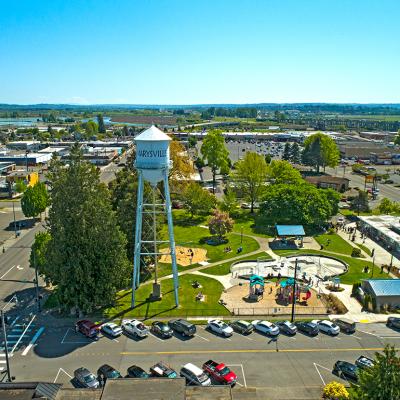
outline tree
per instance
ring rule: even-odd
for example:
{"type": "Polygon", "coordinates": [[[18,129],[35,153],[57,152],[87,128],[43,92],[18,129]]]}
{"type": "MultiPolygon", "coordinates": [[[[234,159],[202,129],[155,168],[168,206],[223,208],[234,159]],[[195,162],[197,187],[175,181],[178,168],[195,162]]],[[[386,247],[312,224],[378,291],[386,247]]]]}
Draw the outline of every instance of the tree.
{"type": "Polygon", "coordinates": [[[209,226],[209,230],[212,235],[217,235],[220,241],[222,241],[224,237],[227,233],[232,231],[234,223],[234,221],[230,218],[228,213],[215,209],[213,215],[210,219],[208,224],[209,226]]]}
{"type": "Polygon", "coordinates": [[[400,358],[393,346],[386,345],[383,354],[375,353],[374,365],[371,367],[359,370],[359,374],[358,385],[353,387],[354,395],[351,397],[358,400],[396,400],[400,399],[400,358]]]}
{"type": "Polygon", "coordinates": [[[190,182],[185,188],[182,195],[182,200],[184,204],[184,208],[189,212],[192,218],[195,214],[198,215],[205,215],[209,214],[210,210],[214,208],[217,202],[215,196],[203,188],[198,184],[194,182],[190,182]]]}
{"type": "Polygon", "coordinates": [[[397,202],[391,201],[391,200],[387,198],[383,198],[380,203],[378,207],[378,209],[381,214],[385,214],[398,213],[400,210],[400,204],[397,202]]]}
{"type": "Polygon", "coordinates": [[[91,312],[97,308],[114,303],[117,290],[127,286],[131,271],[125,252],[126,240],[125,236],[117,225],[115,213],[111,208],[110,194],[105,185],[100,182],[99,172],[95,166],[84,161],[79,147],[75,144],[70,150],[70,162],[68,167],[62,166],[57,160],[52,160],[49,167],[49,178],[52,183],[52,206],[49,211],[48,226],[48,231],[51,237],[47,245],[45,268],[48,273],[51,284],[57,284],[56,295],[61,308],[74,310],[79,309],[85,312],[91,312]]]}
{"type": "Polygon", "coordinates": [[[284,148],[284,153],[283,151],[282,159],[288,161],[291,159],[291,147],[289,143],[290,142],[286,142],[284,148]]]}
{"type": "Polygon", "coordinates": [[[334,215],[339,199],[339,194],[334,198],[324,189],[318,189],[312,185],[304,183],[296,185],[286,184],[280,184],[270,185],[264,196],[260,205],[259,224],[264,224],[268,226],[273,226],[277,224],[299,224],[307,226],[318,226],[324,224],[330,217],[334,215]]]}
{"type": "Polygon", "coordinates": [[[250,200],[252,214],[254,210],[254,203],[258,201],[261,195],[265,190],[268,167],[263,156],[253,152],[247,152],[243,160],[239,160],[236,164],[236,168],[233,177],[246,199],[250,200]]]}
{"type": "Polygon", "coordinates": [[[370,210],[369,206],[368,193],[365,191],[359,190],[358,195],[353,200],[351,204],[351,208],[359,213],[362,212],[369,212],[370,210]]]}
{"type": "Polygon", "coordinates": [[[27,185],[23,179],[17,179],[15,183],[15,191],[18,193],[24,193],[27,188],[27,185]]]}
{"type": "Polygon", "coordinates": [[[229,153],[225,146],[224,138],[221,131],[217,130],[210,130],[207,134],[203,141],[201,148],[201,152],[205,160],[207,160],[208,166],[211,168],[213,180],[213,193],[215,193],[215,188],[216,174],[219,169],[224,168],[229,164],[228,160],[229,156],[229,153]]]}
{"type": "Polygon", "coordinates": [[[51,274],[51,270],[47,270],[46,265],[47,267],[46,260],[46,254],[49,242],[51,237],[49,233],[45,231],[46,232],[38,232],[35,236],[35,240],[33,244],[31,249],[30,260],[30,267],[33,268],[37,267],[38,271],[38,274],[42,276],[48,285],[51,281],[50,276],[51,274]]]}
{"type": "Polygon", "coordinates": [[[396,145],[400,145],[400,130],[399,128],[398,133],[395,138],[394,140],[394,144],[396,145]]]}
{"type": "Polygon", "coordinates": [[[188,139],[188,141],[189,147],[193,148],[196,147],[197,141],[197,137],[192,135],[190,135],[188,139]]]}
{"type": "Polygon", "coordinates": [[[290,161],[295,164],[300,164],[301,160],[301,156],[300,147],[297,142],[294,142],[291,147],[290,152],[290,161]]]}
{"type": "Polygon", "coordinates": [[[310,136],[305,140],[304,145],[304,149],[302,153],[302,162],[306,165],[314,166],[319,174],[320,167],[324,168],[328,166],[333,168],[337,166],[340,158],[340,154],[336,144],[330,136],[323,134],[319,132],[310,136]]]}
{"type": "Polygon", "coordinates": [[[106,133],[106,130],[103,117],[102,113],[97,115],[98,127],[98,132],[103,134],[106,133]]]}
{"type": "Polygon", "coordinates": [[[23,212],[26,217],[36,217],[40,214],[45,211],[49,204],[49,196],[45,184],[40,181],[33,186],[28,187],[25,191],[22,197],[21,202],[21,207],[23,212]]]}
{"type": "Polygon", "coordinates": [[[345,386],[341,383],[334,381],[331,382],[324,386],[323,393],[323,399],[332,400],[345,400],[349,399],[349,394],[345,386]]]}
{"type": "Polygon", "coordinates": [[[265,160],[267,164],[271,164],[270,163],[272,159],[272,156],[270,154],[266,154],[265,156],[265,160]]]}
{"type": "Polygon", "coordinates": [[[85,132],[87,137],[90,137],[97,134],[98,132],[98,127],[97,123],[91,120],[85,124],[85,132]]]}
{"type": "Polygon", "coordinates": [[[288,161],[280,160],[272,160],[267,170],[267,176],[269,180],[276,184],[286,183],[287,184],[296,184],[304,182],[299,171],[292,166],[288,161]]]}
{"type": "Polygon", "coordinates": [[[226,212],[234,216],[237,211],[238,205],[238,201],[236,195],[234,191],[231,187],[228,187],[225,194],[224,195],[222,201],[220,205],[221,210],[226,212]]]}
{"type": "Polygon", "coordinates": [[[188,181],[192,180],[194,172],[193,164],[186,151],[180,142],[174,140],[170,142],[170,158],[172,161],[172,167],[169,173],[169,177],[171,181],[171,185],[173,190],[177,190],[177,186],[188,183],[188,181]]]}

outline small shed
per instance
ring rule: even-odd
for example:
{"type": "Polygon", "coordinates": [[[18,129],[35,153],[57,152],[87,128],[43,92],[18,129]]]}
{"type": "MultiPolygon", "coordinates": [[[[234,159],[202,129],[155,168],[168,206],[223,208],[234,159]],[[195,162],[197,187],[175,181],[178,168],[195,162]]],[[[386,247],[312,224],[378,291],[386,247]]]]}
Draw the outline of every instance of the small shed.
{"type": "Polygon", "coordinates": [[[362,288],[364,292],[369,294],[374,300],[377,309],[380,310],[380,308],[387,305],[393,308],[400,307],[400,279],[366,279],[362,281],[362,288]]]}

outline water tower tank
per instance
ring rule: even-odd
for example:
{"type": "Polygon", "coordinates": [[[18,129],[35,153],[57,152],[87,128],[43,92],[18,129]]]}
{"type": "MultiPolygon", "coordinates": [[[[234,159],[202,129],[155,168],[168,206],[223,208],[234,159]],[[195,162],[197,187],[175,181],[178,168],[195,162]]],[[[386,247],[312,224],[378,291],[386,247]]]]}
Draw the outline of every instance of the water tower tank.
{"type": "Polygon", "coordinates": [[[171,138],[155,126],[151,126],[140,134],[134,139],[136,144],[136,158],[135,167],[143,172],[143,178],[153,184],[155,184],[163,179],[163,171],[170,168],[171,164],[169,153],[169,144],[171,138]]]}

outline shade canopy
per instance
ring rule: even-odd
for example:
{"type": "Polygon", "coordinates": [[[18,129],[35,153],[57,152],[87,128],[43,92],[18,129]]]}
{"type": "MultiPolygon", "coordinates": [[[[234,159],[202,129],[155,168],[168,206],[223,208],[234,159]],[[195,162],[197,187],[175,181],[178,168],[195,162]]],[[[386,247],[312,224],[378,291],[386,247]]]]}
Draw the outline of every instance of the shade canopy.
{"type": "Polygon", "coordinates": [[[291,236],[305,236],[305,232],[303,226],[301,225],[276,225],[276,228],[278,236],[284,237],[291,236]]]}

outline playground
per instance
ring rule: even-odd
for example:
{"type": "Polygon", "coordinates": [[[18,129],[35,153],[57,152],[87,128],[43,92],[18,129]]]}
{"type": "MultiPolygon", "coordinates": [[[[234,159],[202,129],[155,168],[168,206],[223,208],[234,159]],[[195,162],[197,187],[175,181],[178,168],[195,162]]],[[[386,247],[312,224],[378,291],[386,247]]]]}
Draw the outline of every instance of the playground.
{"type": "MultiPolygon", "coordinates": [[[[182,265],[180,266],[186,267],[195,264],[199,264],[207,261],[207,250],[202,248],[197,248],[193,247],[189,248],[188,247],[176,246],[176,256],[177,264],[182,265]]],[[[160,249],[160,253],[165,253],[160,257],[159,262],[168,264],[171,264],[170,248],[163,248],[165,249],[160,249]]]]}

